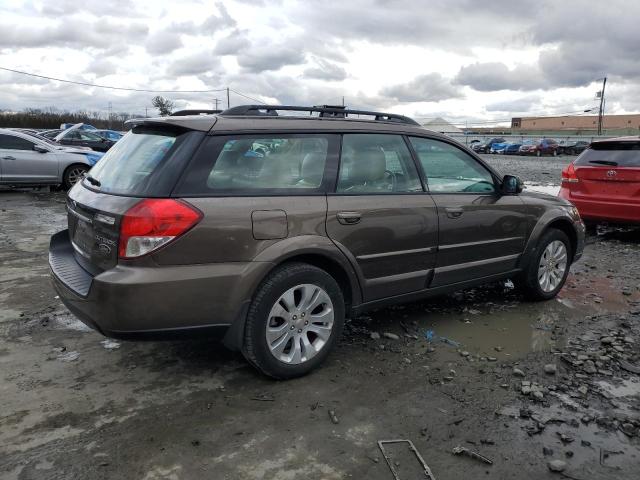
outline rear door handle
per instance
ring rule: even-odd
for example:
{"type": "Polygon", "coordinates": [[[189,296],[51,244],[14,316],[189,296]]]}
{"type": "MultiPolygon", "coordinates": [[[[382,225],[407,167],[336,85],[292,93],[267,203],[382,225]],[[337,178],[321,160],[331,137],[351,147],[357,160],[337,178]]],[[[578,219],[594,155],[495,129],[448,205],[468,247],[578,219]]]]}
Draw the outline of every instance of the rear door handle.
{"type": "Polygon", "coordinates": [[[6,156],[1,158],[4,160],[16,160],[16,158],[12,156],[6,156]]]}
{"type": "Polygon", "coordinates": [[[361,214],[358,212],[338,212],[336,216],[339,222],[344,225],[353,225],[359,223],[361,219],[361,214]]]}
{"type": "Polygon", "coordinates": [[[462,208],[446,208],[445,210],[448,218],[450,218],[455,219],[461,217],[463,213],[464,212],[462,208]]]}

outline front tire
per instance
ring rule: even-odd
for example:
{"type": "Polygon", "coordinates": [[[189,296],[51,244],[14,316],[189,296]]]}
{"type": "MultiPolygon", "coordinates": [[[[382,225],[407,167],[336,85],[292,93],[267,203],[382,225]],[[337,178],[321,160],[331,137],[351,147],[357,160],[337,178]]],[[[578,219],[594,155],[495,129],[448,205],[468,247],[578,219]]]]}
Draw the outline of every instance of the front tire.
{"type": "Polygon", "coordinates": [[[320,268],[304,263],[290,263],[277,268],[263,282],[258,288],[247,315],[243,349],[243,353],[249,362],[266,375],[278,379],[288,379],[305,375],[318,366],[325,360],[340,337],[344,322],[345,311],[344,298],[340,287],[333,277],[320,268]]]}
{"type": "Polygon", "coordinates": [[[538,243],[535,256],[521,276],[518,282],[526,297],[535,301],[548,300],[554,298],[563,287],[569,272],[570,262],[572,255],[572,248],[569,239],[565,233],[556,229],[550,229],[543,234],[538,243]]]}
{"type": "Polygon", "coordinates": [[[63,177],[63,184],[66,190],[71,188],[76,183],[84,178],[89,170],[88,166],[81,164],[76,164],[68,167],[65,171],[63,177]]]}

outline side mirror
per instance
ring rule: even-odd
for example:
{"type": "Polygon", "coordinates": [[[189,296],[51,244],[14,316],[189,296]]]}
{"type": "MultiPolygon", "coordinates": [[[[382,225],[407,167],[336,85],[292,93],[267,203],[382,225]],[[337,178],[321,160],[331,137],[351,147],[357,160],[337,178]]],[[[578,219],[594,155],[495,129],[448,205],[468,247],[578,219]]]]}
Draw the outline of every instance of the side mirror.
{"type": "Polygon", "coordinates": [[[34,143],[33,150],[40,153],[48,153],[49,151],[49,150],[34,143]]]}
{"type": "Polygon", "coordinates": [[[521,193],[523,190],[523,182],[519,177],[511,175],[504,175],[502,182],[502,193],[506,195],[515,195],[521,193]]]}

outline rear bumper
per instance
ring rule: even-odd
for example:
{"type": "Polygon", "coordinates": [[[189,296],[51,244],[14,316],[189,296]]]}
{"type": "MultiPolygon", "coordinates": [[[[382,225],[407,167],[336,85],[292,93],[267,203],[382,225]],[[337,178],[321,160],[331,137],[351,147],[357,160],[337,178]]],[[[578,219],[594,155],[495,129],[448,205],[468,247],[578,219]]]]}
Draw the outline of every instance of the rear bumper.
{"type": "Polygon", "coordinates": [[[559,193],[560,197],[570,201],[575,205],[584,220],[601,221],[607,221],[616,223],[633,224],[640,224],[640,205],[634,205],[629,203],[610,201],[590,200],[573,196],[568,188],[562,187],[559,193]]]}
{"type": "Polygon", "coordinates": [[[53,236],[50,245],[50,265],[54,287],[67,308],[85,324],[107,336],[118,338],[174,338],[178,336],[201,335],[203,331],[223,332],[238,321],[243,322],[242,314],[251,299],[255,287],[271,264],[266,262],[239,262],[182,266],[136,267],[118,265],[114,268],[94,276],[83,270],[75,259],[66,230],[53,236]]]}

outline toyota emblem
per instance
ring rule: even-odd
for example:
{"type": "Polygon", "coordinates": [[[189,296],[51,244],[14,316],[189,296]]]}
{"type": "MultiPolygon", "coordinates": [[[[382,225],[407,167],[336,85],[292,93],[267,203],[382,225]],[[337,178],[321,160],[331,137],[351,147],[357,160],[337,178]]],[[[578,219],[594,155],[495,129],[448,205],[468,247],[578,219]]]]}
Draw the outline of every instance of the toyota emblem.
{"type": "Polygon", "coordinates": [[[608,170],[606,173],[607,176],[609,177],[613,177],[617,175],[617,171],[615,170],[608,170]]]}

